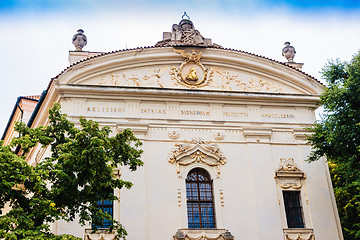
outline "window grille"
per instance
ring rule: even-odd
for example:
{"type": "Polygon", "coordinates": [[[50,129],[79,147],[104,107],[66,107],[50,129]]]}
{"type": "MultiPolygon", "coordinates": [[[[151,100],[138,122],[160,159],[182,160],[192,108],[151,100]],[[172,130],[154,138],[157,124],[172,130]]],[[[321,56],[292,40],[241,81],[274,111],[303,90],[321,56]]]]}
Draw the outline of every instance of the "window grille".
{"type": "Polygon", "coordinates": [[[209,175],[204,169],[197,168],[190,171],[187,177],[186,182],[187,209],[188,219],[188,228],[215,228],[216,226],[215,222],[214,205],[213,194],[212,181],[209,175]]]}
{"type": "MultiPolygon", "coordinates": [[[[108,213],[111,217],[112,219],[113,215],[113,201],[111,200],[106,200],[102,201],[98,201],[97,204],[97,208],[101,209],[104,213],[108,213]]],[[[96,224],[94,220],[93,223],[93,227],[100,228],[109,228],[111,225],[111,221],[108,219],[100,219],[96,224]],[[101,224],[98,224],[99,223],[101,224]]]]}
{"type": "Polygon", "coordinates": [[[304,228],[303,213],[302,207],[301,204],[300,191],[283,191],[284,204],[285,208],[286,216],[287,220],[288,228],[304,228]]]}

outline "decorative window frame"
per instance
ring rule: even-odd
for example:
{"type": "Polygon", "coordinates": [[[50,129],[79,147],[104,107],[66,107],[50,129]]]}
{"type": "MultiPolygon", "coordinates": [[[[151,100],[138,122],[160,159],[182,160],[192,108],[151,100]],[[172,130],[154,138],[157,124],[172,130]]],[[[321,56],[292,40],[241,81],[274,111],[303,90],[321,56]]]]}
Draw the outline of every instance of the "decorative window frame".
{"type": "Polygon", "coordinates": [[[274,173],[274,177],[277,187],[278,197],[281,217],[283,228],[284,240],[311,240],[315,239],[312,226],[309,209],[305,183],[306,178],[306,174],[301,170],[297,166],[293,158],[280,158],[280,165],[274,173]],[[303,214],[304,228],[288,228],[287,223],[287,218],[284,204],[283,191],[300,191],[300,199],[302,207],[303,214]]]}
{"type": "MultiPolygon", "coordinates": [[[[220,177],[221,171],[221,166],[226,164],[226,158],[220,149],[217,144],[202,140],[203,139],[194,139],[190,140],[186,140],[181,143],[177,143],[168,155],[168,162],[172,164],[176,164],[176,172],[178,176],[178,188],[175,192],[177,195],[177,205],[181,208],[180,210],[182,214],[182,229],[188,229],[187,207],[186,194],[186,179],[189,172],[195,168],[202,168],[208,172],[212,181],[214,202],[215,219],[217,228],[212,230],[216,231],[223,228],[223,218],[222,209],[224,205],[224,194],[221,185],[220,177]]],[[[189,240],[193,231],[197,231],[197,229],[185,231],[189,234],[189,240]]],[[[206,234],[210,229],[202,229],[200,230],[206,234]]]]}
{"type": "Polygon", "coordinates": [[[275,171],[274,176],[275,179],[277,184],[283,189],[288,190],[286,189],[293,190],[300,190],[303,185],[306,178],[306,177],[305,173],[298,168],[293,158],[285,159],[287,158],[281,158],[280,160],[280,164],[279,168],[275,171]]]}

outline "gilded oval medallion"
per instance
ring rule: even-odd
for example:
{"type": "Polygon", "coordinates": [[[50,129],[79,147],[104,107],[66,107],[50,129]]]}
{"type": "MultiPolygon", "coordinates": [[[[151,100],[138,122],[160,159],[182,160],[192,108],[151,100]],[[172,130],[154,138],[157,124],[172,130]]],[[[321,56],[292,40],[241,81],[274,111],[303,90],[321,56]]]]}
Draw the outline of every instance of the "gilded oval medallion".
{"type": "Polygon", "coordinates": [[[201,63],[187,62],[186,62],[182,64],[180,68],[180,72],[181,80],[185,83],[189,85],[199,85],[203,83],[205,79],[205,70],[201,63]]]}

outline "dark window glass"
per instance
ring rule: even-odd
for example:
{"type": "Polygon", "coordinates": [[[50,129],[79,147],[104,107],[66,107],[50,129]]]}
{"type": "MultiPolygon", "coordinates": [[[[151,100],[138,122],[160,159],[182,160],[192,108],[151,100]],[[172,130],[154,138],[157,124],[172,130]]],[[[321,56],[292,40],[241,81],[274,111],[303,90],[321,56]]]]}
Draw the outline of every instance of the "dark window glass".
{"type": "Polygon", "coordinates": [[[300,191],[283,191],[284,204],[285,208],[286,216],[287,220],[288,228],[304,228],[303,213],[300,196],[300,191]]]}
{"type": "Polygon", "coordinates": [[[188,228],[216,228],[215,220],[214,207],[213,196],[212,181],[209,175],[204,169],[197,168],[190,171],[187,177],[186,182],[187,209],[188,217],[188,228]]]}
{"type": "MultiPolygon", "coordinates": [[[[104,213],[108,213],[112,218],[113,216],[113,201],[111,200],[105,200],[103,201],[98,201],[97,203],[97,207],[103,211],[104,213]]],[[[93,222],[93,227],[100,228],[109,228],[111,225],[111,221],[107,219],[101,219],[99,222],[101,223],[97,225],[94,223],[93,222]]]]}

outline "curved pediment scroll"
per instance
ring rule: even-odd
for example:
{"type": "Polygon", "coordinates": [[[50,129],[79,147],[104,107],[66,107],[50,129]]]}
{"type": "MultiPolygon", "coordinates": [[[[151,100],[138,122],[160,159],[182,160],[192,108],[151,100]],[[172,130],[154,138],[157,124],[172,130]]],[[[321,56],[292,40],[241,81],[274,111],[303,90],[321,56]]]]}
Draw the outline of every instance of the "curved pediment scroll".
{"type": "Polygon", "coordinates": [[[220,165],[224,165],[226,163],[226,159],[224,155],[220,149],[216,144],[209,141],[205,141],[201,139],[194,139],[190,141],[186,140],[182,143],[175,144],[174,148],[172,150],[169,155],[168,160],[171,164],[176,163],[177,173],[180,173],[180,166],[186,166],[195,163],[200,163],[205,164],[211,167],[217,167],[217,173],[220,174],[220,165]]]}

